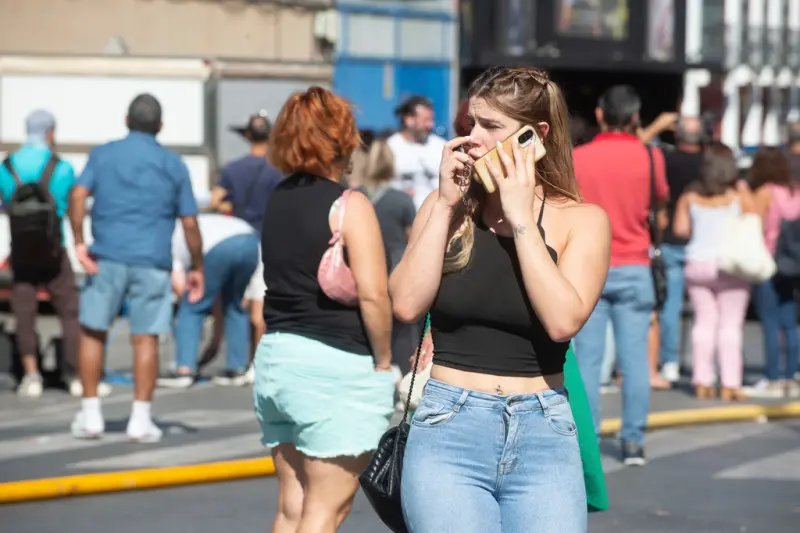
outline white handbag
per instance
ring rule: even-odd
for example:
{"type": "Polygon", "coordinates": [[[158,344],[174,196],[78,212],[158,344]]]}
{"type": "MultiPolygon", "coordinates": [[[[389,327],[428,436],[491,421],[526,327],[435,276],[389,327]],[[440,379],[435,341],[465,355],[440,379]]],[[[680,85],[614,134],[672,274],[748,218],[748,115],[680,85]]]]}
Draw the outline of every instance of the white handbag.
{"type": "Polygon", "coordinates": [[[726,216],[723,236],[716,265],[720,271],[745,280],[752,283],[760,283],[769,279],[775,274],[777,269],[775,261],[766,246],[764,238],[761,217],[752,213],[738,215],[730,214],[726,216]]]}

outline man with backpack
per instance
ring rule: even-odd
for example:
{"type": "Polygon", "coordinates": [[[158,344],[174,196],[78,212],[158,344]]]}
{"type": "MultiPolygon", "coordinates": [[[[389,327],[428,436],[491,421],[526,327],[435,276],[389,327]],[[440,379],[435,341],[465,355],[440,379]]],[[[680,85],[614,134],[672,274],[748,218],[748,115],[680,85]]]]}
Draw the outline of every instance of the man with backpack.
{"type": "Polygon", "coordinates": [[[48,111],[37,110],[30,113],[26,120],[27,140],[21,148],[6,158],[0,168],[0,192],[9,220],[11,235],[10,265],[13,272],[11,308],[16,320],[16,339],[24,374],[17,390],[20,396],[34,398],[41,396],[43,389],[42,377],[39,371],[36,321],[38,310],[37,290],[44,288],[50,296],[51,302],[61,321],[65,379],[71,386],[76,383],[75,374],[79,333],[78,314],[78,293],[74,274],[63,241],[62,220],[67,209],[70,193],[75,181],[73,168],[69,163],[60,159],[54,152],[55,119],[48,111]]]}

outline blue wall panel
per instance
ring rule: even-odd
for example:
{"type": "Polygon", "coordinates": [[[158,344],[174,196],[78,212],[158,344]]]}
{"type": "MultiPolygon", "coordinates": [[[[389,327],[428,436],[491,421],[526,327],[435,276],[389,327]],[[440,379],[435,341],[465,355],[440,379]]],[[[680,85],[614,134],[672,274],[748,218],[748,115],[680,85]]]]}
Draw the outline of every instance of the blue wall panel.
{"type": "Polygon", "coordinates": [[[386,62],[377,60],[351,58],[338,60],[335,65],[334,80],[334,90],[356,106],[356,117],[359,128],[367,128],[377,130],[396,127],[397,122],[394,116],[394,110],[397,104],[396,97],[396,92],[393,87],[390,94],[385,94],[384,80],[386,62]]]}
{"type": "Polygon", "coordinates": [[[450,65],[446,63],[433,64],[401,62],[397,64],[395,77],[399,102],[412,95],[417,94],[425,96],[431,100],[434,106],[437,133],[447,138],[451,129],[450,110],[450,92],[451,78],[450,65]]]}
{"type": "Polygon", "coordinates": [[[334,90],[352,102],[356,108],[356,116],[359,127],[377,130],[394,129],[399,125],[393,111],[399,104],[411,95],[417,94],[425,96],[433,102],[436,119],[437,133],[447,136],[451,130],[450,117],[450,65],[446,63],[432,63],[406,62],[390,59],[385,61],[362,58],[340,58],[336,63],[334,77],[334,90]],[[388,66],[393,71],[387,78],[385,70],[388,66]],[[388,88],[383,85],[387,81],[392,85],[388,88]]]}

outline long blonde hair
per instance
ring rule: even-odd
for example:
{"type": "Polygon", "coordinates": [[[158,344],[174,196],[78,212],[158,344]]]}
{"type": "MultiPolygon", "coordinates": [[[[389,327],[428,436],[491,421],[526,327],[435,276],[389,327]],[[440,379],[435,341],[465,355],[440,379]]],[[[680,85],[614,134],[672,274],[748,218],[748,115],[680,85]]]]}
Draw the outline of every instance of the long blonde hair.
{"type": "Polygon", "coordinates": [[[378,186],[383,184],[391,179],[395,176],[395,160],[393,152],[388,143],[385,139],[378,139],[372,142],[368,152],[368,160],[366,172],[368,181],[374,186],[378,186]]]}
{"type": "MultiPolygon", "coordinates": [[[[567,107],[562,92],[545,71],[530,67],[511,68],[507,67],[495,67],[486,71],[472,83],[468,93],[469,97],[483,98],[490,107],[525,125],[534,125],[543,121],[549,124],[549,132],[543,141],[547,154],[536,166],[536,180],[541,183],[544,193],[551,197],[564,197],[577,201],[581,199],[574,173],[567,107]]],[[[455,272],[464,268],[469,262],[474,244],[475,217],[480,216],[485,200],[485,191],[473,181],[457,212],[455,219],[458,226],[450,243],[443,267],[443,273],[455,272]]]]}

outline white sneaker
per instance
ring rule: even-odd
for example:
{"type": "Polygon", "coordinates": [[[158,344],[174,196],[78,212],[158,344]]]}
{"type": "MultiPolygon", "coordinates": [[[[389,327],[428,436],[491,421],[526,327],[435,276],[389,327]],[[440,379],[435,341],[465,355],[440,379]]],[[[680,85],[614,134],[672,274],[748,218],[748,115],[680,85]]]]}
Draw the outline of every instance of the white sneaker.
{"type": "Polygon", "coordinates": [[[142,443],[156,443],[160,441],[163,435],[162,430],[155,425],[151,419],[144,421],[131,418],[127,426],[127,436],[130,441],[142,443]]]}
{"type": "Polygon", "coordinates": [[[174,371],[166,375],[157,379],[157,385],[160,387],[178,389],[183,389],[191,387],[196,381],[196,376],[194,375],[180,374],[174,371]]]}
{"type": "Polygon", "coordinates": [[[212,378],[212,382],[217,385],[224,386],[241,387],[250,384],[247,371],[241,372],[242,371],[225,370],[212,378]]]}
{"type": "Polygon", "coordinates": [[[25,375],[20,382],[16,392],[20,397],[29,398],[40,398],[43,392],[43,381],[41,376],[33,375],[25,375]]]}
{"type": "Polygon", "coordinates": [[[678,362],[667,362],[662,365],[661,374],[664,379],[672,383],[679,381],[680,377],[680,368],[678,362]]]}
{"type": "Polygon", "coordinates": [[[255,378],[254,365],[251,364],[246,372],[245,377],[247,386],[248,385],[253,385],[255,381],[255,378]]]}
{"type": "Polygon", "coordinates": [[[74,438],[81,439],[97,439],[102,437],[104,433],[105,427],[104,421],[102,415],[99,411],[96,413],[88,413],[82,410],[75,416],[71,426],[71,432],[74,438]]]}
{"type": "MultiPolygon", "coordinates": [[[[78,378],[71,380],[69,387],[69,391],[71,396],[76,397],[83,397],[83,389],[82,384],[78,378]]],[[[102,398],[106,397],[110,395],[112,391],[112,387],[108,384],[104,382],[100,382],[97,387],[97,395],[102,398]]]]}
{"type": "Polygon", "coordinates": [[[743,387],[742,390],[744,393],[752,398],[767,399],[775,399],[784,397],[785,391],[785,386],[782,380],[770,381],[765,378],[763,378],[754,385],[750,387],[743,387]]]}

